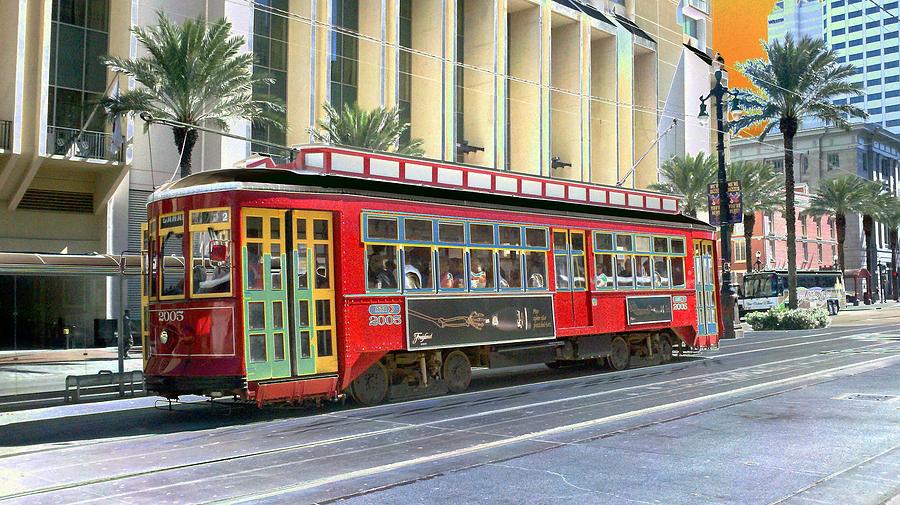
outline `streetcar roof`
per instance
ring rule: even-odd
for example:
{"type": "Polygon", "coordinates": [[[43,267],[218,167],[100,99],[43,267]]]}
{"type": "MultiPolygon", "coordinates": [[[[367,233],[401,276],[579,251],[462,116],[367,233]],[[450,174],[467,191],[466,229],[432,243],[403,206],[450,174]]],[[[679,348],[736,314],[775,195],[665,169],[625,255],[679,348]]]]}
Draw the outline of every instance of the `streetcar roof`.
{"type": "Polygon", "coordinates": [[[248,169],[223,169],[199,172],[164,186],[150,196],[149,202],[203,193],[237,191],[257,191],[339,193],[365,196],[396,197],[410,201],[425,201],[455,205],[475,205],[485,208],[504,208],[508,210],[540,210],[555,214],[577,214],[625,219],[644,220],[711,230],[716,229],[702,220],[681,214],[670,214],[607,206],[601,206],[518,196],[479,193],[462,189],[410,185],[388,181],[347,177],[335,174],[305,173],[277,168],[252,168],[248,169]]]}

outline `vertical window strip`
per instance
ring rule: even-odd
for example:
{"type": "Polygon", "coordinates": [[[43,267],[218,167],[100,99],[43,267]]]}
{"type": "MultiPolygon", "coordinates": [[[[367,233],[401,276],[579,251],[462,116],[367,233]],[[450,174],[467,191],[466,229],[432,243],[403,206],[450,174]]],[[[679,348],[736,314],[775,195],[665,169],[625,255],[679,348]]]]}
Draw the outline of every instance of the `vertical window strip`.
{"type": "MultiPolygon", "coordinates": [[[[264,0],[256,3],[254,9],[253,49],[254,59],[253,72],[255,77],[272,78],[274,82],[267,84],[259,84],[253,88],[253,99],[275,100],[286,106],[287,102],[288,22],[286,13],[289,9],[289,0],[264,0]]],[[[252,124],[251,139],[282,145],[286,145],[286,132],[267,124],[252,124]]],[[[271,153],[272,148],[258,144],[252,143],[250,151],[260,153],[271,153]]],[[[277,117],[286,123],[286,112],[280,112],[277,117]]]]}

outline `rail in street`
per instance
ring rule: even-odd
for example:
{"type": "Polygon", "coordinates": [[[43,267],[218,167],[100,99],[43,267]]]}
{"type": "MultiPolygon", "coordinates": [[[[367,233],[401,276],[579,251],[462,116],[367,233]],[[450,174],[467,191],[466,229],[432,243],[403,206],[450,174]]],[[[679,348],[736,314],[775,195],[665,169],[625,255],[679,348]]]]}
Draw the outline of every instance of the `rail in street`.
{"type": "Polygon", "coordinates": [[[416,502],[587,503],[884,503],[900,491],[900,310],[844,314],[828,329],[789,333],[751,332],[746,339],[726,341],[718,351],[679,359],[668,365],[608,373],[577,369],[554,371],[533,366],[477,373],[472,392],[365,408],[337,405],[303,409],[230,410],[198,404],[180,406],[173,412],[145,408],[40,419],[6,423],[0,443],[0,503],[325,503],[339,501],[354,503],[416,502]]]}

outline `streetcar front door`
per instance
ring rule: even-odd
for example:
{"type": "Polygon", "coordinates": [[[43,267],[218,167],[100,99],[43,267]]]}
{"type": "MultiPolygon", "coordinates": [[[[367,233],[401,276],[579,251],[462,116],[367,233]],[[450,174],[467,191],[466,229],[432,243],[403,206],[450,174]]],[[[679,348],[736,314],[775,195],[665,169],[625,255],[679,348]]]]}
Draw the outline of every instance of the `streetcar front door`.
{"type": "Polygon", "coordinates": [[[332,214],[326,212],[292,211],[292,269],[291,296],[293,335],[292,351],[295,358],[294,373],[298,376],[337,372],[337,358],[335,320],[335,304],[332,214]]]}
{"type": "Polygon", "coordinates": [[[556,285],[555,308],[557,320],[560,327],[582,327],[591,325],[591,313],[588,300],[589,296],[587,280],[585,232],[580,230],[567,230],[553,229],[553,242],[554,268],[556,285]]]}
{"type": "Polygon", "coordinates": [[[285,378],[291,376],[291,352],[288,345],[287,307],[288,303],[284,272],[285,260],[285,211],[280,210],[246,208],[242,209],[242,251],[244,335],[245,360],[248,380],[261,380],[285,378]]]}
{"type": "MultiPolygon", "coordinates": [[[[698,335],[704,336],[717,334],[716,283],[714,272],[713,254],[714,242],[708,240],[696,240],[694,244],[695,289],[698,321],[698,335]]],[[[702,341],[707,342],[708,338],[702,341]]]]}

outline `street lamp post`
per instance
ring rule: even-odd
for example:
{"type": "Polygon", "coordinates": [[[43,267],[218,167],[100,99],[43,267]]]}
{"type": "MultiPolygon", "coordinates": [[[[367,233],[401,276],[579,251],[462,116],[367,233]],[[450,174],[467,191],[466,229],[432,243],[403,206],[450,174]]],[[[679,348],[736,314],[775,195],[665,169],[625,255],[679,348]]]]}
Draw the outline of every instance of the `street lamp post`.
{"type": "Polygon", "coordinates": [[[736,316],[736,297],[731,282],[731,241],[732,227],[729,221],[727,186],[727,175],[725,161],[725,155],[724,134],[726,126],[724,117],[725,109],[723,102],[726,96],[735,97],[731,107],[733,115],[738,116],[740,112],[738,106],[737,95],[729,90],[722,82],[724,65],[724,58],[717,54],[714,64],[716,83],[708,95],[700,98],[700,112],[698,117],[702,122],[709,119],[706,102],[711,98],[715,98],[717,150],[718,162],[718,177],[720,240],[722,267],[722,284],[720,294],[720,300],[723,318],[722,338],[736,338],[740,329],[734,327],[740,321],[736,316]]]}

